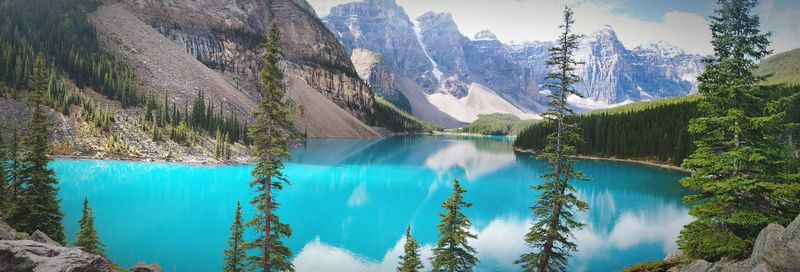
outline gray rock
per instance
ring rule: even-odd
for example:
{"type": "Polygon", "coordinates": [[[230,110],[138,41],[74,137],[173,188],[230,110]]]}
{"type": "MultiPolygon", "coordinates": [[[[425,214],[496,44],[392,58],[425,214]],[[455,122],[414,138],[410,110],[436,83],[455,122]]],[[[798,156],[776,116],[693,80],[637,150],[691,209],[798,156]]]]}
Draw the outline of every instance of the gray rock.
{"type": "Polygon", "coordinates": [[[42,232],[38,230],[37,230],[31,235],[30,240],[46,244],[57,246],[61,246],[61,245],[42,232]]]}
{"type": "Polygon", "coordinates": [[[139,262],[128,271],[130,272],[162,272],[162,268],[157,264],[153,264],[147,265],[147,264],[143,262],[139,262]]]}
{"type": "Polygon", "coordinates": [[[682,253],[680,250],[674,250],[676,251],[672,251],[668,252],[664,259],[664,261],[669,261],[676,260],[680,258],[682,253]]]}
{"type": "Polygon", "coordinates": [[[17,235],[16,231],[5,223],[1,221],[0,222],[0,240],[16,240],[17,235]]]}
{"type": "Polygon", "coordinates": [[[744,260],[737,261],[731,260],[722,260],[716,263],[709,263],[703,260],[697,260],[688,265],[682,265],[674,267],[668,271],[679,272],[708,271],[761,272],[800,271],[800,215],[794,221],[784,228],[776,224],[771,224],[764,228],[759,234],[754,244],[752,252],[750,257],[744,260]]]}
{"type": "Polygon", "coordinates": [[[29,240],[0,240],[0,271],[19,271],[42,272],[107,272],[112,270],[107,260],[101,256],[84,252],[77,248],[70,248],[52,245],[29,240]]]}
{"type": "Polygon", "coordinates": [[[713,264],[708,262],[704,260],[696,260],[687,265],[680,265],[669,269],[668,272],[690,272],[688,271],[697,272],[702,272],[707,271],[711,268],[713,264]]]}

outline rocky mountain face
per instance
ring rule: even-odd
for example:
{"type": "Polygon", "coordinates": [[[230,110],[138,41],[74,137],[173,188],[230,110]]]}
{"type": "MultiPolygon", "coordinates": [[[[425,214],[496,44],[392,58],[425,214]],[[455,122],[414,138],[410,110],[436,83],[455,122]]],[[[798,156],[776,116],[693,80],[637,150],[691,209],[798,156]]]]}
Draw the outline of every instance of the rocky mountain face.
{"type": "Polygon", "coordinates": [[[361,2],[354,2],[333,7],[324,20],[349,52],[359,48],[368,49],[382,56],[384,63],[400,76],[410,79],[427,90],[435,89],[438,83],[433,73],[433,66],[418,41],[413,25],[403,9],[392,0],[368,0],[361,2]]]}
{"type": "MultiPolygon", "coordinates": [[[[424,120],[446,127],[455,127],[475,119],[478,113],[499,111],[509,113],[522,113],[523,111],[502,98],[494,90],[508,91],[512,94],[519,89],[514,80],[507,80],[503,73],[515,68],[509,59],[497,55],[495,49],[502,45],[496,40],[483,39],[474,42],[462,35],[449,14],[427,13],[414,23],[394,0],[366,0],[334,6],[324,20],[348,51],[361,76],[372,87],[373,91],[407,111],[424,120]],[[479,89],[495,103],[476,104],[467,99],[471,89],[479,89]],[[477,63],[488,63],[505,68],[499,72],[476,68],[486,65],[477,63]],[[363,58],[371,53],[374,57],[363,58]],[[377,61],[362,61],[372,59],[377,61]]],[[[492,37],[492,33],[484,33],[484,37],[492,37]]]]}
{"type": "MultiPolygon", "coordinates": [[[[374,107],[374,99],[368,86],[359,78],[344,47],[319,19],[310,5],[303,0],[191,0],[123,0],[120,6],[169,40],[172,45],[223,76],[217,81],[232,95],[237,92],[257,102],[260,98],[257,88],[257,76],[265,35],[273,22],[278,24],[282,37],[279,44],[283,52],[286,77],[299,79],[332,102],[363,123],[371,123],[371,114],[374,107]]],[[[114,33],[119,21],[113,16],[100,22],[108,27],[98,27],[104,36],[111,36],[110,40],[125,40],[126,33],[114,33]]],[[[147,61],[140,58],[143,53],[123,46],[114,50],[120,55],[129,55],[132,63],[147,67],[147,61]]],[[[244,116],[249,116],[253,107],[238,107],[239,103],[229,103],[244,116]]],[[[173,87],[186,96],[197,92],[196,87],[183,90],[182,83],[173,87]]],[[[137,71],[141,78],[170,71],[137,71]]],[[[157,81],[182,81],[178,79],[172,80],[158,79],[148,83],[158,86],[157,81]]],[[[333,137],[352,137],[364,135],[337,135],[333,137]]],[[[329,134],[325,130],[313,134],[329,134]]],[[[159,67],[149,67],[156,70],[165,70],[159,67]]]]}
{"type": "MultiPolygon", "coordinates": [[[[478,111],[518,112],[535,113],[541,112],[546,101],[542,93],[549,68],[545,64],[552,42],[530,42],[514,44],[504,44],[489,30],[482,31],[470,38],[461,33],[451,14],[427,12],[412,22],[402,8],[393,0],[365,0],[333,7],[324,20],[351,55],[357,50],[367,50],[379,56],[384,68],[380,73],[360,74],[381,96],[394,97],[389,100],[399,105],[406,103],[396,93],[408,94],[413,88],[423,92],[424,102],[408,98],[412,114],[435,123],[430,117],[422,116],[413,108],[432,107],[462,122],[470,122],[478,111]],[[476,86],[492,98],[502,100],[505,104],[479,108],[465,100],[476,86]],[[384,84],[404,78],[410,79],[416,85],[411,88],[403,88],[402,84],[384,84]],[[382,91],[389,85],[394,86],[392,91],[382,91]]],[[[696,77],[703,69],[702,56],[687,53],[665,43],[660,43],[628,49],[620,41],[611,27],[605,27],[584,37],[575,56],[585,62],[578,68],[583,81],[575,87],[587,98],[582,101],[590,107],[606,107],[623,102],[686,95],[696,91],[696,77]]]]}
{"type": "MultiPolygon", "coordinates": [[[[585,97],[601,103],[612,104],[628,101],[638,101],[664,97],[683,96],[695,92],[697,83],[696,78],[703,70],[702,56],[688,53],[664,42],[628,49],[622,44],[614,31],[609,25],[582,38],[575,59],[585,62],[577,68],[582,81],[575,86],[585,97]]],[[[548,48],[553,46],[553,42],[539,42],[511,46],[513,54],[519,63],[527,68],[527,77],[536,82],[544,82],[548,69],[544,63],[548,56],[548,48]]]]}

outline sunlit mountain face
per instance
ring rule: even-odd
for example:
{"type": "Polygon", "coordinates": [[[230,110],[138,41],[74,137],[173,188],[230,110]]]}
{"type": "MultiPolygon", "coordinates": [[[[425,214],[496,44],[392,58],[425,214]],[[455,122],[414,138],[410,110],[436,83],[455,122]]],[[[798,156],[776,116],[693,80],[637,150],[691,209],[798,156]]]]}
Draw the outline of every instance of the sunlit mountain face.
{"type": "MultiPolygon", "coordinates": [[[[516,271],[515,259],[528,250],[522,239],[532,222],[529,208],[538,193],[529,188],[538,182],[547,165],[528,154],[513,153],[508,138],[433,136],[404,136],[373,140],[312,140],[304,147],[293,150],[293,159],[285,171],[292,184],[279,194],[281,218],[292,226],[293,234],[286,242],[294,252],[293,261],[298,271],[381,271],[394,271],[402,248],[405,225],[411,225],[413,233],[423,246],[422,255],[427,258],[437,239],[440,205],[451,193],[452,179],[459,178],[467,191],[465,198],[474,205],[465,211],[478,238],[469,243],[477,249],[481,271],[516,271]]],[[[52,165],[59,176],[66,222],[77,222],[82,201],[87,196],[96,204],[97,224],[110,257],[127,267],[142,259],[158,262],[163,267],[180,271],[218,271],[222,265],[222,258],[236,201],[247,203],[252,195],[249,187],[251,165],[217,167],[110,161],[58,160],[52,165]],[[205,259],[203,265],[190,260],[205,259]]],[[[680,199],[688,193],[677,182],[684,174],[649,167],[609,162],[588,161],[577,164],[593,181],[575,183],[580,198],[588,201],[592,209],[577,216],[588,227],[574,232],[579,249],[570,259],[572,271],[598,271],[617,270],[636,262],[663,258],[668,251],[676,249],[675,241],[681,227],[692,219],[680,199]]],[[[76,237],[75,224],[65,224],[71,242],[76,237]]],[[[245,218],[250,217],[255,210],[245,205],[245,218]]]]}

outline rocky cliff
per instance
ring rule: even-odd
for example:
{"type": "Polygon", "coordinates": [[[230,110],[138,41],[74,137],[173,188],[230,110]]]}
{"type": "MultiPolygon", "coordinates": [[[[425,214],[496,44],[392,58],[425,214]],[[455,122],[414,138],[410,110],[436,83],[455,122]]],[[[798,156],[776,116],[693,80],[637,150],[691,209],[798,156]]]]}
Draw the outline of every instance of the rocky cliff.
{"type": "Polygon", "coordinates": [[[342,44],[351,52],[355,49],[368,49],[383,56],[384,63],[399,75],[412,80],[426,90],[435,90],[438,83],[433,71],[433,66],[419,43],[411,21],[403,9],[393,0],[366,0],[362,2],[354,2],[333,7],[324,19],[328,26],[337,36],[342,44]]]}
{"type": "MultiPolygon", "coordinates": [[[[156,90],[167,89],[175,93],[177,101],[194,98],[198,90],[210,89],[205,92],[213,99],[226,102],[225,107],[240,112],[240,116],[249,116],[260,97],[257,90],[257,76],[264,37],[272,22],[276,22],[282,33],[280,46],[284,54],[286,77],[299,79],[363,124],[354,127],[345,125],[360,133],[351,134],[340,131],[309,131],[315,137],[379,137],[365,125],[376,123],[371,118],[374,100],[370,89],[358,76],[345,50],[334,35],[324,26],[308,3],[302,0],[272,0],[268,1],[246,0],[125,0],[118,4],[106,4],[93,15],[100,34],[106,41],[106,47],[136,67],[137,75],[145,86],[156,90]],[[199,65],[191,63],[185,56],[195,60],[199,65]],[[152,45],[148,46],[143,40],[150,40],[152,45]]],[[[300,116],[300,123],[317,121],[300,116]]],[[[299,127],[322,127],[315,124],[300,124],[299,127]]]]}

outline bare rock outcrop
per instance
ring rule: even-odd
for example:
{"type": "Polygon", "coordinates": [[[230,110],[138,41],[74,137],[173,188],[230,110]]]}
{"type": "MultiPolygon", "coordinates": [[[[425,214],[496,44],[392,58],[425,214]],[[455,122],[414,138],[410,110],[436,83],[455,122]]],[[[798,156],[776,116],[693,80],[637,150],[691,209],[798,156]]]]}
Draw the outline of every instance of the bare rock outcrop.
{"type": "Polygon", "coordinates": [[[31,235],[30,240],[38,242],[45,244],[56,246],[61,246],[60,244],[52,239],[44,233],[38,230],[37,230],[31,235]]]}
{"type": "Polygon", "coordinates": [[[163,271],[161,267],[157,264],[151,264],[149,265],[143,262],[139,262],[130,269],[129,272],[161,272],[163,271]]]}
{"type": "MultiPolygon", "coordinates": [[[[277,23],[282,34],[279,44],[284,54],[287,76],[299,77],[325,96],[360,120],[367,122],[372,112],[374,100],[368,86],[357,75],[344,48],[320,20],[311,6],[305,0],[274,0],[268,1],[240,0],[124,0],[125,7],[173,43],[174,47],[187,53],[208,67],[234,79],[251,83],[257,80],[263,41],[272,23],[277,23]]],[[[256,100],[260,99],[257,91],[243,83],[241,91],[256,100]]]]}
{"type": "Polygon", "coordinates": [[[703,271],[714,272],[721,271],[744,272],[758,272],[800,271],[800,214],[797,218],[785,228],[776,224],[770,224],[760,232],[756,240],[750,257],[744,260],[736,261],[728,261],[724,260],[715,263],[711,263],[704,260],[697,260],[685,265],[680,265],[672,268],[668,271],[675,272],[692,272],[703,271]]]}
{"type": "Polygon", "coordinates": [[[20,271],[43,272],[101,272],[112,271],[111,267],[108,261],[103,256],[87,253],[82,251],[78,248],[71,248],[48,244],[30,240],[0,240],[0,271],[20,271]]]}

